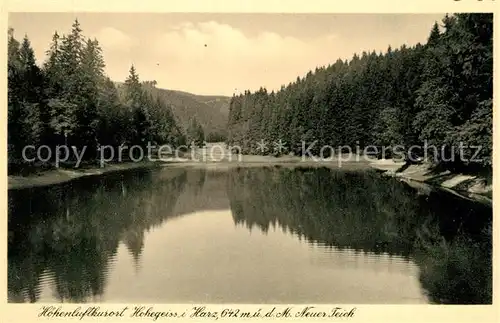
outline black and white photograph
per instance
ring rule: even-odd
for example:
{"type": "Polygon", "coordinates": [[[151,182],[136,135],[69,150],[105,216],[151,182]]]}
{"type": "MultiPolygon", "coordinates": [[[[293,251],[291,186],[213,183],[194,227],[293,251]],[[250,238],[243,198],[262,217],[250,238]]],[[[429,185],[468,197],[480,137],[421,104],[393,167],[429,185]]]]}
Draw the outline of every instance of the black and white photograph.
{"type": "Polygon", "coordinates": [[[485,305],[493,303],[493,13],[275,13],[75,12],[10,12],[8,16],[7,57],[8,98],[7,141],[8,172],[7,303],[64,304],[335,304],[334,317],[351,317],[356,309],[342,304],[485,305]]]}

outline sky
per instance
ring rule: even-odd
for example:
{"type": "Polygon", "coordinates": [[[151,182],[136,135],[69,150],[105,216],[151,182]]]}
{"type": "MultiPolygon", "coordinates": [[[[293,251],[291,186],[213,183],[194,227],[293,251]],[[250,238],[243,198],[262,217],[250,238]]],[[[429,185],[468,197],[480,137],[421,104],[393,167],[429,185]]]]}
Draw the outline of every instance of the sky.
{"type": "Polygon", "coordinates": [[[440,22],[445,14],[263,14],[164,13],[9,13],[9,26],[14,28],[16,38],[20,40],[26,35],[30,39],[39,65],[45,60],[45,53],[49,46],[53,33],[66,34],[70,32],[73,21],[78,18],[85,37],[96,38],[102,47],[108,76],[115,81],[124,81],[133,63],[141,80],[157,80],[157,87],[207,95],[233,95],[247,90],[256,91],[262,86],[269,90],[276,90],[319,66],[324,66],[335,62],[338,58],[349,59],[356,53],[367,51],[385,52],[389,46],[396,48],[404,44],[411,46],[426,41],[434,22],[440,22]]]}

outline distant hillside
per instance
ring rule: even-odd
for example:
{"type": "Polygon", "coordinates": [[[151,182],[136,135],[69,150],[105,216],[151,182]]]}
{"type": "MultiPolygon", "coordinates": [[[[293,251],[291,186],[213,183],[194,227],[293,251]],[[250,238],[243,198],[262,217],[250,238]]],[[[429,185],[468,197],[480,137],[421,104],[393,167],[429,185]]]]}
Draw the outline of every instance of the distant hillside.
{"type": "MultiPolygon", "coordinates": [[[[206,104],[210,106],[215,108],[227,116],[229,112],[230,97],[223,96],[205,95],[196,95],[191,93],[180,91],[171,91],[184,96],[189,96],[198,101],[206,104]]],[[[169,89],[164,91],[170,91],[169,89]]]]}
{"type": "MultiPolygon", "coordinates": [[[[151,89],[164,100],[172,109],[176,117],[182,126],[186,128],[190,119],[194,116],[204,128],[205,134],[216,133],[225,135],[226,131],[229,109],[230,97],[218,96],[210,96],[196,95],[191,93],[179,91],[156,88],[151,89]]],[[[119,89],[124,83],[116,83],[119,89]]]]}

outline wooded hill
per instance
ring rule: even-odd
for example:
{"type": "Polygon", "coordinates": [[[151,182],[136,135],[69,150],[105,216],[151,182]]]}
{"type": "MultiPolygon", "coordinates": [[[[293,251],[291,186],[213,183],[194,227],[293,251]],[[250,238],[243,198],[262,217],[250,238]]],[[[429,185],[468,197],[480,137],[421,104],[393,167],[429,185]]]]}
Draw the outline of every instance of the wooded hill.
{"type": "MultiPolygon", "coordinates": [[[[155,81],[145,81],[142,85],[148,85],[148,89],[155,95],[159,96],[161,100],[170,106],[179,123],[184,129],[188,129],[190,121],[194,118],[202,125],[207,140],[212,141],[217,138],[215,141],[224,141],[226,137],[228,116],[229,112],[229,105],[231,98],[223,96],[203,96],[181,91],[164,89],[156,87],[155,81]]],[[[115,83],[119,90],[124,88],[124,83],[116,82],[115,83]]]]}
{"type": "MultiPolygon", "coordinates": [[[[444,17],[440,26],[437,21],[430,33],[427,43],[410,47],[405,45],[396,49],[389,47],[385,53],[367,52],[355,56],[349,61],[338,60],[331,65],[319,68],[281,88],[277,93],[269,93],[264,87],[253,93],[248,91],[231,99],[228,126],[228,144],[242,146],[244,153],[273,154],[271,142],[281,139],[285,144],[284,152],[302,153],[301,142],[311,143],[317,140],[312,151],[317,155],[322,146],[329,145],[336,147],[347,145],[354,149],[358,145],[362,148],[369,145],[388,146],[402,145],[407,149],[413,145],[421,147],[434,145],[440,149],[445,146],[436,163],[458,166],[492,165],[492,148],[493,14],[456,14],[444,17]],[[464,149],[464,159],[481,161],[461,162],[456,148],[461,143],[466,146],[481,146],[480,155],[474,156],[476,149],[464,149]],[[269,151],[261,152],[257,143],[262,140],[268,142],[269,151]]],[[[416,150],[412,154],[424,156],[424,149],[416,150]]]]}

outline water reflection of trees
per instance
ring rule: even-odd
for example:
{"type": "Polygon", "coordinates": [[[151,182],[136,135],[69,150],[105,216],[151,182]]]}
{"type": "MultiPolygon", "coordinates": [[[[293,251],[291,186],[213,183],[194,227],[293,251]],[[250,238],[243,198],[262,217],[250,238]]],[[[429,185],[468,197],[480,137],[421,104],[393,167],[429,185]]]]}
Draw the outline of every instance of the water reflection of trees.
{"type": "Polygon", "coordinates": [[[311,242],[368,252],[382,252],[410,257],[419,265],[421,283],[432,301],[438,303],[491,303],[491,208],[471,204],[461,199],[437,191],[427,195],[417,195],[414,190],[397,180],[381,178],[375,173],[332,171],[326,169],[300,170],[265,168],[233,169],[227,174],[221,172],[209,173],[202,170],[190,171],[174,169],[157,173],[141,172],[114,175],[98,179],[88,179],[56,187],[9,192],[8,298],[12,302],[34,302],[40,299],[40,280],[50,279],[55,288],[55,298],[69,302],[98,301],[105,288],[108,271],[120,243],[124,243],[139,270],[145,233],[163,223],[166,219],[209,207],[227,208],[227,193],[235,224],[259,229],[265,232],[274,227],[287,231],[311,242]]]}
{"type": "MultiPolygon", "coordinates": [[[[53,280],[56,296],[60,301],[73,302],[82,302],[102,295],[105,287],[107,272],[110,262],[116,253],[121,240],[138,263],[144,243],[144,233],[171,217],[178,197],[182,192],[186,182],[186,172],[182,170],[173,170],[161,176],[153,176],[148,172],[114,175],[99,179],[90,179],[53,187],[9,192],[9,208],[8,284],[9,300],[15,302],[36,302],[40,296],[40,280],[44,277],[49,277],[53,280]]],[[[198,180],[194,186],[203,184],[198,180]]]]}
{"type": "Polygon", "coordinates": [[[299,170],[266,168],[258,169],[243,168],[231,171],[227,180],[228,193],[235,223],[244,225],[249,228],[258,227],[265,233],[272,227],[279,227],[311,242],[319,242],[332,246],[378,253],[383,252],[410,257],[417,262],[421,271],[420,278],[422,286],[427,292],[431,301],[437,303],[491,303],[491,208],[471,203],[442,192],[434,192],[429,195],[417,195],[413,189],[394,179],[381,179],[378,174],[367,172],[347,172],[324,169],[312,170],[299,170]]]}

